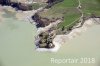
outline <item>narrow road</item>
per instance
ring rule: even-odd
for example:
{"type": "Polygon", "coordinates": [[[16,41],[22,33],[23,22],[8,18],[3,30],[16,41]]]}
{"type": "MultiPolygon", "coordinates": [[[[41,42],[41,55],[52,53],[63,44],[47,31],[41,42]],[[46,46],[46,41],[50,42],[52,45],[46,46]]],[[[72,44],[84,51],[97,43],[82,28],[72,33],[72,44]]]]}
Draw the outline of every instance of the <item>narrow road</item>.
{"type": "MultiPolygon", "coordinates": [[[[84,21],[83,17],[84,17],[83,11],[81,10],[82,8],[80,0],[78,0],[78,6],[76,7],[81,14],[81,16],[73,21],[72,23],[64,27],[67,27],[71,25],[77,21],[79,20],[79,22],[84,24],[83,21],[84,21]]],[[[80,26],[79,25],[79,27],[80,27],[80,26]]],[[[75,26],[75,28],[76,28],[76,27],[75,26]]],[[[73,29],[74,29],[74,28],[73,27],[73,29]]]]}
{"type": "Polygon", "coordinates": [[[81,14],[80,20],[78,20],[82,23],[84,20],[83,19],[84,15],[82,9],[81,3],[80,0],[78,0],[79,4],[77,8],[81,14]]]}

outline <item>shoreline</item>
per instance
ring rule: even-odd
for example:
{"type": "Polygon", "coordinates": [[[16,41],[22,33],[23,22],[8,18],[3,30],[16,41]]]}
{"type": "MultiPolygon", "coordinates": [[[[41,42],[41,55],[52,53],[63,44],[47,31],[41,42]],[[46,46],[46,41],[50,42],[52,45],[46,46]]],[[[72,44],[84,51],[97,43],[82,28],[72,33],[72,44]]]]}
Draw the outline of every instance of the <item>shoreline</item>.
{"type": "Polygon", "coordinates": [[[47,52],[57,52],[59,50],[62,44],[66,43],[68,41],[72,40],[74,38],[80,35],[81,34],[86,31],[90,27],[94,25],[97,23],[94,21],[97,20],[98,22],[100,22],[99,20],[100,18],[90,18],[84,22],[84,24],[82,25],[82,27],[76,28],[72,30],[69,34],[66,34],[66,35],[56,35],[55,38],[53,39],[53,43],[55,46],[54,48],[48,49],[47,48],[36,48],[36,51],[40,51],[40,52],[42,51],[42,52],[47,51],[47,52]],[[94,19],[95,19],[95,20],[94,19]]]}
{"type": "MultiPolygon", "coordinates": [[[[52,27],[56,26],[61,22],[63,21],[61,19],[57,20],[54,22],[49,24],[49,25],[42,28],[37,28],[37,34],[35,39],[36,51],[43,51],[56,52],[60,49],[61,45],[67,42],[68,41],[69,41],[79,35],[87,30],[88,28],[98,22],[95,21],[99,21],[100,21],[100,18],[90,18],[84,21],[82,19],[82,21],[78,23],[78,26],[82,25],[79,23],[83,23],[83,25],[82,26],[77,28],[77,25],[74,26],[75,28],[68,32],[71,32],[67,34],[56,35],[56,33],[53,39],[52,37],[52,44],[54,44],[54,47],[52,48],[42,48],[38,47],[37,43],[38,44],[40,43],[38,43],[40,39],[39,34],[43,32],[45,32],[52,28],[52,27]]],[[[12,6],[2,6],[3,9],[6,9],[12,12],[16,12],[16,18],[19,20],[25,20],[26,22],[30,22],[30,23],[35,25],[36,27],[36,24],[32,18],[31,18],[35,13],[39,13],[38,12],[43,10],[45,8],[41,7],[39,9],[35,10],[34,9],[29,11],[19,11],[21,10],[16,11],[15,8],[10,7],[12,6]]],[[[83,17],[80,17],[80,21],[81,19],[83,17]]],[[[97,23],[100,24],[99,22],[97,23]]]]}
{"type": "MultiPolygon", "coordinates": [[[[43,38],[44,37],[46,36],[44,35],[45,34],[46,31],[45,29],[44,31],[45,27],[49,27],[47,26],[49,25],[45,26],[44,29],[42,29],[42,31],[40,32],[45,33],[43,34],[42,33],[42,38],[41,39],[41,35],[40,37],[41,33],[40,35],[39,33],[38,36],[39,39],[35,39],[39,41],[37,42],[36,43],[36,48],[37,46],[36,50],[39,51],[44,51],[57,52],[59,49],[61,45],[62,44],[63,44],[72,39],[83,32],[85,32],[89,27],[93,25],[95,20],[97,20],[97,19],[91,17],[91,16],[87,19],[85,19],[84,14],[81,8],[82,8],[80,0],[78,0],[78,4],[77,8],[78,10],[81,14],[81,15],[78,21],[78,25],[73,25],[72,28],[71,27],[68,31],[67,29],[68,35],[65,31],[66,34],[62,34],[61,32],[60,36],[59,34],[57,35],[55,31],[55,35],[54,38],[51,39],[47,41],[47,40],[49,37],[50,35],[45,37],[47,37],[48,37],[47,39],[43,38]],[[48,47],[50,48],[46,47],[49,45],[51,46],[51,42],[53,47],[54,44],[54,47],[52,48],[48,47]],[[92,20],[94,19],[94,21],[92,20]]],[[[47,33],[50,34],[49,32],[50,31],[47,31],[47,33]]],[[[59,29],[55,29],[56,31],[59,29]]],[[[37,30],[37,34],[39,32],[37,30]]],[[[50,30],[49,29],[49,28],[46,29],[50,30]]],[[[53,31],[52,29],[51,32],[53,31]]],[[[62,32],[64,31],[60,31],[62,32]]]]}
{"type": "MultiPolygon", "coordinates": [[[[68,32],[70,33],[63,35],[57,35],[53,38],[52,39],[52,44],[56,47],[50,48],[42,48],[44,47],[40,48],[39,45],[39,41],[42,41],[39,36],[39,34],[43,32],[44,33],[50,29],[51,28],[53,27],[51,26],[52,27],[49,26],[53,23],[51,23],[48,25],[42,28],[38,28],[37,31],[38,35],[37,33],[38,39],[34,39],[37,40],[36,43],[36,51],[46,51],[53,52],[57,52],[61,46],[61,44],[63,44],[72,39],[78,35],[82,34],[81,33],[86,31],[90,26],[94,25],[94,21],[92,20],[95,18],[88,17],[90,18],[86,17],[89,19],[84,19],[84,15],[82,9],[81,11],[82,6],[81,5],[80,0],[78,0],[79,4],[78,4],[77,8],[81,14],[81,18],[80,16],[78,25],[74,25],[73,27],[75,27],[70,31],[68,32]],[[66,41],[66,39],[67,39],[67,40],[66,41]],[[37,46],[38,46],[38,47],[37,48],[37,46]]],[[[54,24],[56,22],[55,20],[54,24]]],[[[43,38],[42,38],[42,39],[46,40],[43,38]]],[[[50,34],[49,32],[48,34],[50,34]]],[[[56,25],[57,25],[57,24],[56,23],[56,25]]],[[[51,40],[50,39],[50,41],[51,41],[51,40]]],[[[41,43],[40,42],[40,44],[41,44],[41,43]]]]}

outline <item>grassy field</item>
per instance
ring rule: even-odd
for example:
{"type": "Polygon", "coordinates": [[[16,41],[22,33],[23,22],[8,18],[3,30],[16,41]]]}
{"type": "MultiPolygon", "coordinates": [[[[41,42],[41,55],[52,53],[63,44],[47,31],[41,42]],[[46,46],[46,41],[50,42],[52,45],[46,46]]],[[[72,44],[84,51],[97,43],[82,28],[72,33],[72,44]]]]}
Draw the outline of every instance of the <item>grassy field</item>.
{"type": "MultiPolygon", "coordinates": [[[[45,17],[50,19],[55,18],[59,18],[64,17],[64,19],[62,23],[57,26],[60,28],[64,26],[65,27],[69,27],[73,25],[74,24],[76,23],[74,22],[78,22],[74,20],[77,20],[81,15],[82,14],[78,11],[77,7],[79,3],[78,4],[78,0],[64,0],[64,1],[57,4],[56,4],[50,8],[48,8],[50,9],[46,11],[39,14],[43,17],[45,17]]],[[[100,15],[100,0],[80,0],[82,8],[83,13],[84,11],[84,15],[88,16],[86,15],[91,16],[89,15],[94,14],[98,16],[100,15]]]]}
{"type": "Polygon", "coordinates": [[[82,8],[83,12],[87,15],[95,14],[96,16],[100,16],[100,0],[80,0],[82,4],[82,8]]]}
{"type": "Polygon", "coordinates": [[[32,9],[36,9],[35,10],[41,7],[43,7],[47,4],[40,3],[42,4],[38,3],[33,3],[32,5],[31,3],[32,9]]]}

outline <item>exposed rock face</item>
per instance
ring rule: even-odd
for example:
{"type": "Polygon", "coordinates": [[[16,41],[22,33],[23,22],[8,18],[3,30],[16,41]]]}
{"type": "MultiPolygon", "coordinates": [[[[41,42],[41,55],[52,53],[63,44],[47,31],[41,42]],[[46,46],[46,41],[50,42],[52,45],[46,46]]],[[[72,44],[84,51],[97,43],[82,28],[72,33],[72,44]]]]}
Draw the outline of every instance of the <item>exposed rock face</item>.
{"type": "Polygon", "coordinates": [[[38,24],[35,26],[40,27],[44,27],[49,25],[49,24],[54,22],[59,19],[62,19],[62,17],[51,17],[49,18],[45,16],[46,17],[41,16],[41,13],[47,13],[45,12],[49,9],[46,8],[48,8],[55,4],[59,2],[62,2],[64,0],[40,0],[42,1],[38,0],[33,0],[36,1],[41,1],[39,2],[43,1],[41,2],[47,2],[48,4],[43,10],[38,12],[34,15],[33,14],[32,19],[38,24]],[[46,11],[46,9],[47,9],[47,10],[46,11]]]}
{"type": "Polygon", "coordinates": [[[5,5],[6,6],[10,6],[17,9],[18,10],[27,11],[28,10],[32,10],[32,6],[31,5],[18,2],[14,2],[13,0],[13,2],[10,0],[0,0],[0,4],[4,6],[5,5]]]}
{"type": "Polygon", "coordinates": [[[52,3],[58,0],[48,0],[48,3],[52,3]]]}
{"type": "Polygon", "coordinates": [[[46,8],[49,8],[54,5],[60,2],[65,1],[63,0],[48,0],[47,2],[48,4],[46,8]]]}
{"type": "Polygon", "coordinates": [[[32,6],[27,4],[22,3],[18,3],[12,2],[11,6],[17,9],[18,10],[27,11],[28,10],[32,10],[32,6]]]}
{"type": "Polygon", "coordinates": [[[49,19],[45,17],[46,18],[41,17],[37,12],[33,17],[32,15],[32,19],[36,22],[37,26],[36,24],[37,28],[42,27],[48,26],[49,24],[54,22],[60,18],[55,18],[49,19]]]}
{"type": "Polygon", "coordinates": [[[35,2],[40,2],[47,3],[45,2],[49,3],[52,3],[56,1],[60,1],[58,0],[32,0],[35,2]]]}
{"type": "Polygon", "coordinates": [[[11,4],[11,0],[0,0],[0,4],[3,5],[10,5],[11,4]]]}
{"type": "Polygon", "coordinates": [[[56,47],[55,46],[52,41],[53,38],[55,38],[50,36],[53,35],[53,34],[48,35],[50,34],[48,32],[44,32],[40,34],[39,33],[40,40],[39,41],[39,45],[38,43],[39,48],[49,48],[47,49],[52,48],[56,47]]]}

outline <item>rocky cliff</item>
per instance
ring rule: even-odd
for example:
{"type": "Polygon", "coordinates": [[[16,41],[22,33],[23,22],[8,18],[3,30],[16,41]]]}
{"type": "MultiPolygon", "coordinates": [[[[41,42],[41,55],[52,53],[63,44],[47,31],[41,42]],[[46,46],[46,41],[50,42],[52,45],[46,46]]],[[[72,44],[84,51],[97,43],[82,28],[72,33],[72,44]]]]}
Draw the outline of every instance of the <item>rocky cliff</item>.
{"type": "Polygon", "coordinates": [[[3,6],[10,6],[16,9],[17,10],[27,11],[28,10],[32,10],[32,8],[31,4],[27,4],[19,2],[15,1],[17,2],[10,0],[0,0],[0,4],[3,6]]]}

